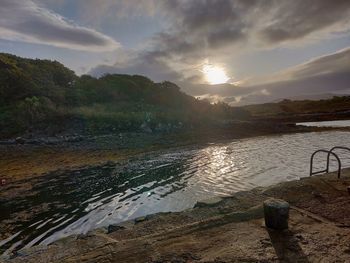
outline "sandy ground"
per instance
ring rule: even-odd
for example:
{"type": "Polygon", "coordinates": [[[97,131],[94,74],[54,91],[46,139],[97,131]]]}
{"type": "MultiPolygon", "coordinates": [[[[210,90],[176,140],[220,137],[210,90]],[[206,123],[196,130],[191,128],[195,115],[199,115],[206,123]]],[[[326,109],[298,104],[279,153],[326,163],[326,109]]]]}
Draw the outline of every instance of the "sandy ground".
{"type": "Polygon", "coordinates": [[[2,155],[0,159],[0,179],[5,179],[7,183],[9,183],[26,178],[30,178],[61,169],[72,169],[82,167],[88,165],[97,165],[112,160],[116,161],[125,159],[137,153],[137,151],[128,150],[88,149],[75,149],[55,147],[30,147],[16,146],[16,147],[1,150],[2,155]]]}
{"type": "Polygon", "coordinates": [[[237,193],[231,197],[214,199],[199,203],[192,209],[176,213],[163,213],[140,218],[117,225],[93,231],[86,235],[72,236],[58,241],[46,247],[38,246],[25,250],[19,251],[17,257],[10,259],[3,258],[1,262],[151,262],[155,263],[166,262],[350,262],[350,196],[346,188],[350,185],[350,170],[343,170],[342,176],[339,180],[334,173],[306,178],[298,181],[286,182],[266,188],[257,188],[251,191],[237,193]],[[288,230],[278,231],[268,229],[264,226],[262,202],[271,197],[280,198],[289,202],[291,206],[288,230]]]}

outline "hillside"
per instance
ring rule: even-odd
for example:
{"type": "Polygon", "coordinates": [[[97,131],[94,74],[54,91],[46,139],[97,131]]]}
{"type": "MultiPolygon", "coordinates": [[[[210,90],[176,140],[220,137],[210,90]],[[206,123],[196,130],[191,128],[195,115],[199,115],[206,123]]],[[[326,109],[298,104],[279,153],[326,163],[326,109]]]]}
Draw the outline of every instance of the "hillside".
{"type": "Polygon", "coordinates": [[[333,114],[345,113],[350,110],[350,96],[335,96],[330,99],[322,99],[317,101],[313,100],[300,100],[294,101],[286,99],[280,102],[275,103],[271,103],[251,105],[241,107],[245,110],[249,112],[251,116],[256,118],[275,117],[286,117],[300,115],[333,114]]]}
{"type": "Polygon", "coordinates": [[[111,131],[133,131],[137,130],[150,131],[163,131],[212,124],[228,119],[246,117],[245,112],[220,103],[213,105],[205,101],[200,101],[180,91],[179,87],[169,82],[155,83],[146,77],[114,74],[96,78],[86,75],[79,77],[72,71],[56,61],[22,58],[8,54],[0,53],[0,121],[1,137],[7,137],[27,133],[35,133],[54,134],[69,131],[74,132],[103,133],[111,131]]]}
{"type": "Polygon", "coordinates": [[[6,138],[25,135],[30,137],[72,134],[106,134],[118,132],[165,132],[217,126],[238,119],[273,119],[293,121],[295,116],[319,114],[328,114],[328,119],[332,119],[339,112],[350,111],[350,97],[336,97],[332,99],[315,101],[307,100],[298,101],[284,100],[280,102],[240,107],[231,107],[224,103],[211,104],[205,100],[199,100],[182,92],[176,84],[169,82],[156,83],[146,77],[137,75],[130,75],[110,74],[97,78],[88,75],[78,76],[72,71],[60,63],[55,61],[23,58],[8,54],[0,53],[0,138],[6,138]]]}

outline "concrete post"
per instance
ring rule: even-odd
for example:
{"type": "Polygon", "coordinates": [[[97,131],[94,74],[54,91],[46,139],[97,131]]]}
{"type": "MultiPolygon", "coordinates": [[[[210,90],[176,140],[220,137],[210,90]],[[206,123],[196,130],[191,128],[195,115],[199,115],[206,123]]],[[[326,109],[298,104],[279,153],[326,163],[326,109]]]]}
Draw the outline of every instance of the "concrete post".
{"type": "Polygon", "coordinates": [[[265,223],[266,227],[279,230],[287,229],[288,228],[289,208],[289,203],[283,200],[279,199],[269,199],[263,202],[264,211],[265,223]]]}

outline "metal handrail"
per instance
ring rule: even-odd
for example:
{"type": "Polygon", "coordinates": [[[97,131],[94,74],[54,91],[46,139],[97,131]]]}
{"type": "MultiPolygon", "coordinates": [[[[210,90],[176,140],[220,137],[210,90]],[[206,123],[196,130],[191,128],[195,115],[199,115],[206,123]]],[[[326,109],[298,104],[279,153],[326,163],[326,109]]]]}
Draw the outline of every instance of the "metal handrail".
{"type": "Polygon", "coordinates": [[[326,172],[328,173],[329,171],[329,159],[328,159],[330,155],[332,155],[337,159],[338,163],[338,178],[340,178],[341,170],[341,162],[337,154],[334,153],[334,152],[322,149],[316,151],[311,155],[310,164],[310,176],[315,175],[313,174],[318,174],[326,172]],[[313,172],[313,160],[315,155],[320,152],[324,152],[327,153],[327,166],[325,170],[324,170],[313,172]]]}
{"type": "Polygon", "coordinates": [[[329,168],[330,158],[331,152],[332,152],[337,149],[339,149],[346,150],[350,152],[350,148],[342,146],[336,146],[332,148],[329,152],[327,156],[327,169],[329,172],[329,168]]]}

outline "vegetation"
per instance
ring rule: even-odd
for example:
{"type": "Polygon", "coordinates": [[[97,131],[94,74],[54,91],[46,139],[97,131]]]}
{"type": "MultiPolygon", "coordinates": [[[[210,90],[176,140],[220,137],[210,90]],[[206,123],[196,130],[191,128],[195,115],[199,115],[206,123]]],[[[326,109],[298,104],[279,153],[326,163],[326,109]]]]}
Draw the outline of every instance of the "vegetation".
{"type": "Polygon", "coordinates": [[[79,77],[60,63],[55,61],[21,58],[13,55],[0,53],[0,122],[1,136],[6,137],[27,132],[50,131],[56,132],[74,127],[77,131],[99,132],[124,130],[122,131],[137,130],[159,131],[185,127],[198,127],[209,124],[215,124],[223,120],[246,117],[247,113],[243,110],[230,107],[223,103],[213,105],[206,101],[198,100],[181,92],[178,86],[169,82],[155,83],[146,77],[114,74],[96,78],[86,75],[79,77]]]}
{"type": "Polygon", "coordinates": [[[123,131],[166,131],[193,127],[198,128],[225,123],[233,119],[246,119],[250,117],[287,116],[309,113],[333,113],[350,109],[350,97],[335,97],[331,100],[309,101],[311,100],[297,101],[284,100],[278,103],[270,103],[258,105],[251,105],[238,108],[231,107],[224,103],[211,104],[204,100],[199,100],[180,91],[178,86],[170,82],[156,83],[145,77],[136,75],[132,76],[128,75],[109,74],[97,79],[88,75],[76,76],[74,72],[55,61],[22,58],[8,54],[0,53],[0,137],[10,137],[26,133],[30,134],[70,132],[77,133],[85,132],[92,133],[99,133],[123,131]]]}

